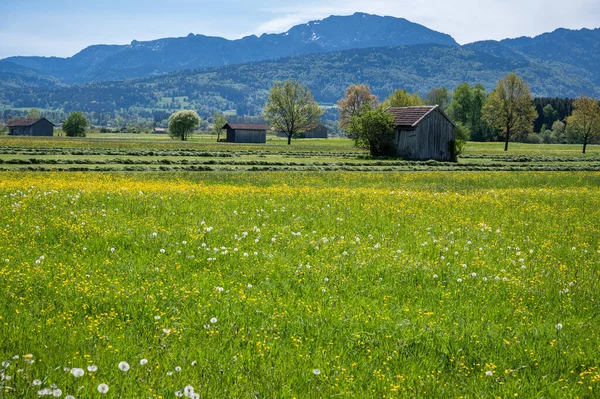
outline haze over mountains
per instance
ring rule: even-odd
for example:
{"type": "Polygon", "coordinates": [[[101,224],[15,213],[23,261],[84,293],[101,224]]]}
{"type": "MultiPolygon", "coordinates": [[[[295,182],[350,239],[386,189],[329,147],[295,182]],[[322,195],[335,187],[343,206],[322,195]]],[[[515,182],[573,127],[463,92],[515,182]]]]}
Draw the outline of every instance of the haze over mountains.
{"type": "Polygon", "coordinates": [[[184,104],[208,116],[216,110],[235,109],[244,114],[259,114],[273,80],[296,79],[309,86],[318,102],[331,103],[340,98],[348,84],[367,82],[381,99],[399,87],[424,94],[433,87],[445,86],[451,89],[462,82],[483,83],[489,90],[507,73],[515,71],[527,80],[536,96],[576,97],[580,94],[600,96],[600,29],[558,30],[535,37],[478,42],[460,46],[450,36],[400,18],[384,17],[358,13],[347,17],[332,17],[297,26],[285,33],[246,37],[234,41],[200,35],[120,45],[101,45],[88,47],[71,58],[13,57],[0,61],[0,102],[14,106],[104,112],[135,107],[149,110],[165,108],[165,98],[186,97],[184,104]]]}

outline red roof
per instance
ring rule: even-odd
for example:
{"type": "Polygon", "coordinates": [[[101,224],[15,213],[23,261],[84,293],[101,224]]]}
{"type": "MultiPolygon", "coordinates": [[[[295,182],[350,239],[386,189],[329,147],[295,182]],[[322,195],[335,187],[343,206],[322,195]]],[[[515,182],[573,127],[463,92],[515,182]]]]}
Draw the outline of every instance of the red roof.
{"type": "Polygon", "coordinates": [[[261,131],[265,131],[270,130],[270,127],[266,125],[262,124],[229,124],[229,123],[224,126],[223,125],[223,129],[227,129],[230,128],[234,130],[242,130],[261,131]]]}
{"type": "Polygon", "coordinates": [[[46,120],[48,119],[44,118],[31,118],[29,119],[25,119],[17,120],[12,122],[7,125],[9,127],[27,127],[32,126],[43,119],[46,120]]]}
{"type": "Polygon", "coordinates": [[[446,114],[437,106],[424,106],[402,107],[391,107],[386,110],[394,116],[394,126],[407,127],[415,127],[428,115],[435,110],[438,110],[450,123],[454,124],[446,114]]]}

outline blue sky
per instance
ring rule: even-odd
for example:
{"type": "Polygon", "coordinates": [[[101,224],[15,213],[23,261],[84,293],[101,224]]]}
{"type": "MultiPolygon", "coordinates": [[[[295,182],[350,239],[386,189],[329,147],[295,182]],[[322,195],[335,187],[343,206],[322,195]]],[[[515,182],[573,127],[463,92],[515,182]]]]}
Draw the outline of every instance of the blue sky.
{"type": "Polygon", "coordinates": [[[553,30],[558,27],[577,28],[600,28],[600,0],[594,0],[523,0],[305,0],[301,1],[283,0],[224,0],[214,1],[178,0],[0,0],[0,58],[18,55],[70,56],[91,44],[124,44],[136,40],[150,40],[165,37],[184,36],[191,33],[219,36],[233,39],[252,34],[282,32],[297,24],[332,15],[348,15],[358,11],[405,18],[451,35],[461,44],[479,40],[534,35],[553,30]]]}

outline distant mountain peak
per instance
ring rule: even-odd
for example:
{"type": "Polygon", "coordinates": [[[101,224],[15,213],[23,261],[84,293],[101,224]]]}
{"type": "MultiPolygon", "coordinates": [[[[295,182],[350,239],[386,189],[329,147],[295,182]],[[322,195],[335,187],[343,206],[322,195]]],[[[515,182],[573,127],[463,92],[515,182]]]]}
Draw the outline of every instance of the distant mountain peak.
{"type": "Polygon", "coordinates": [[[402,18],[386,17],[358,12],[352,15],[328,17],[322,20],[316,20],[292,27],[286,32],[278,34],[264,34],[259,37],[251,36],[233,40],[190,33],[187,37],[158,39],[151,41],[134,40],[127,46],[90,46],[72,57],[51,60],[41,57],[23,57],[6,59],[12,62],[44,74],[49,74],[66,83],[76,84],[97,81],[144,77],[186,69],[202,68],[278,59],[283,57],[362,48],[425,44],[435,44],[451,46],[459,46],[451,36],[430,29],[402,18]]]}

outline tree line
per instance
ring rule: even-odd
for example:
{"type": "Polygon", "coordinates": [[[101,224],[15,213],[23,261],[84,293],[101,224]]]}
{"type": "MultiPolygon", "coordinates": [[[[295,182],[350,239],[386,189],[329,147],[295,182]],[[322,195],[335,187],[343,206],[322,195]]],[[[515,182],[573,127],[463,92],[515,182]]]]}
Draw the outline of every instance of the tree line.
{"type": "Polygon", "coordinates": [[[438,105],[457,124],[458,152],[466,140],[479,141],[504,141],[506,152],[511,141],[517,141],[533,143],[572,143],[583,144],[584,154],[588,144],[597,142],[600,138],[600,104],[598,100],[583,96],[577,99],[542,98],[533,99],[528,84],[513,72],[499,81],[495,89],[488,93],[483,85],[462,83],[451,92],[444,87],[432,89],[423,97],[399,88],[381,102],[371,91],[368,85],[359,84],[348,87],[344,98],[338,101],[340,127],[359,137],[363,147],[370,149],[373,154],[382,155],[386,151],[379,136],[373,132],[381,133],[390,130],[385,116],[379,111],[391,107],[401,107],[425,105],[438,105]],[[365,131],[373,131],[365,136],[365,131]]]}

